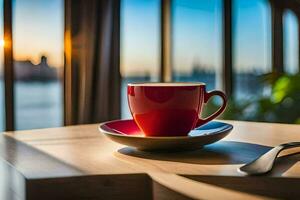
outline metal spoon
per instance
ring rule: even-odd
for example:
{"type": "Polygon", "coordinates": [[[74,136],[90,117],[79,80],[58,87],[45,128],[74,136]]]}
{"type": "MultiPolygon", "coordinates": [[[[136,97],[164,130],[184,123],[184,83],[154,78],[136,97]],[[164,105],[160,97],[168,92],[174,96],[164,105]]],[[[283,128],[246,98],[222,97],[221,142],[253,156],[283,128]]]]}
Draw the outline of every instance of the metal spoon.
{"type": "Polygon", "coordinates": [[[287,149],[300,146],[300,142],[291,142],[289,143],[281,144],[273,148],[266,153],[261,156],[255,160],[249,163],[242,166],[243,167],[238,168],[238,171],[242,173],[246,173],[248,175],[256,175],[263,174],[269,172],[272,168],[276,158],[281,151],[287,149]]]}

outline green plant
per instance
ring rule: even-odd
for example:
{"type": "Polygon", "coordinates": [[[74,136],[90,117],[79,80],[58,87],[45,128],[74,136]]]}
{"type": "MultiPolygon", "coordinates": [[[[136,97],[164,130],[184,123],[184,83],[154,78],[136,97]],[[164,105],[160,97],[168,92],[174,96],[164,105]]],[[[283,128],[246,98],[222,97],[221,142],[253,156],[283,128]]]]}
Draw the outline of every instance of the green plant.
{"type": "MultiPolygon", "coordinates": [[[[269,87],[271,90],[270,94],[266,96],[259,96],[251,99],[240,101],[233,99],[229,99],[228,107],[227,108],[220,118],[225,119],[243,120],[252,121],[276,122],[283,123],[295,123],[300,124],[300,74],[293,75],[283,74],[269,74],[262,76],[262,79],[264,87],[269,87]]],[[[210,113],[218,107],[217,103],[211,101],[207,107],[206,113],[210,113]]]]}

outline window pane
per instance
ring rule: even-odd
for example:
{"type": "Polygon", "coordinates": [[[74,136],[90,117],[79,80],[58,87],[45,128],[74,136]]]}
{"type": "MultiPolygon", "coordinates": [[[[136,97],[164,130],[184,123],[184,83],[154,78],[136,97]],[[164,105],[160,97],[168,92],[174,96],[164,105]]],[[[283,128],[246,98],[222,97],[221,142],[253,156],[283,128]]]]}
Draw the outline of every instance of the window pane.
{"type": "Polygon", "coordinates": [[[206,82],[208,90],[220,87],[219,79],[222,63],[222,0],[175,0],[173,4],[173,79],[176,81],[195,81],[206,82]]]}
{"type": "Polygon", "coordinates": [[[263,87],[260,78],[261,75],[266,73],[271,72],[271,15],[268,3],[264,0],[235,0],[233,7],[233,23],[234,59],[233,59],[235,95],[236,99],[252,99],[268,91],[263,87]]]}
{"type": "Polygon", "coordinates": [[[298,32],[298,21],[296,16],[292,11],[288,10],[284,13],[283,21],[284,29],[284,61],[285,71],[288,73],[294,74],[298,72],[299,72],[299,62],[298,51],[299,51],[298,47],[299,43],[298,32]]]}
{"type": "Polygon", "coordinates": [[[64,12],[64,0],[45,0],[41,1],[33,0],[13,0],[13,28],[14,50],[15,84],[15,93],[16,129],[27,129],[48,127],[61,126],[63,122],[63,118],[62,75],[63,64],[64,12]]]}
{"type": "Polygon", "coordinates": [[[153,81],[157,81],[158,79],[160,58],[159,37],[160,0],[123,0],[121,3],[121,72],[122,80],[121,101],[122,103],[121,108],[122,118],[131,118],[127,103],[127,92],[126,86],[128,82],[153,81]]]}
{"type": "MultiPolygon", "coordinates": [[[[4,46],[5,44],[3,38],[4,38],[3,21],[4,17],[3,16],[3,6],[2,6],[0,10],[0,48],[0,131],[3,131],[5,127],[4,125],[5,123],[4,103],[4,83],[3,79],[4,61],[4,46]]],[[[0,0],[0,5],[3,5],[3,1],[4,0],[0,0]]]]}

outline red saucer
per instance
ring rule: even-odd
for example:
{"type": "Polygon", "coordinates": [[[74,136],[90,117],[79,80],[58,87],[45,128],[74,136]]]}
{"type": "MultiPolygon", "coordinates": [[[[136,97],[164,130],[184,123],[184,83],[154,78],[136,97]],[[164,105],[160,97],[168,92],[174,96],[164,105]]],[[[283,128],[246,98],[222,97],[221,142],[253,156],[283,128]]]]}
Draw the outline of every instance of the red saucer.
{"type": "Polygon", "coordinates": [[[134,121],[135,120],[117,120],[113,121],[105,122],[99,125],[100,132],[104,134],[112,140],[119,143],[127,146],[134,147],[140,150],[154,151],[155,150],[170,150],[175,151],[190,150],[199,149],[205,145],[213,143],[218,141],[228,135],[233,128],[233,126],[229,124],[221,122],[215,121],[208,122],[208,123],[191,131],[188,136],[157,137],[146,137],[141,131],[134,121]]]}

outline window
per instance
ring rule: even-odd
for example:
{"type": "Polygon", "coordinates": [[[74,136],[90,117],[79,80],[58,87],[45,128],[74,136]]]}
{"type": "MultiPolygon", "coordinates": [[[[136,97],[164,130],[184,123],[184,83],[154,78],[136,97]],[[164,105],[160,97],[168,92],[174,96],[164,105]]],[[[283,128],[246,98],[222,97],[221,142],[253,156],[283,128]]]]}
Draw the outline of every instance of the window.
{"type": "MultiPolygon", "coordinates": [[[[172,81],[198,81],[207,83],[207,89],[225,89],[235,105],[234,100],[244,99],[253,104],[261,97],[268,98],[272,91],[270,86],[261,81],[261,76],[271,72],[281,72],[284,66],[287,73],[294,74],[299,72],[299,27],[296,15],[292,12],[294,4],[290,4],[283,1],[253,0],[187,0],[121,0],[121,51],[120,68],[122,80],[121,108],[122,118],[131,118],[127,103],[126,86],[128,82],[155,81],[172,78],[172,81]],[[283,19],[281,9],[291,9],[285,11],[283,19]],[[172,65],[169,70],[170,56],[172,65]],[[282,35],[284,40],[282,49],[282,35]],[[225,82],[223,86],[221,80],[225,82]]],[[[13,32],[14,68],[15,74],[14,87],[15,113],[16,129],[27,129],[58,126],[63,125],[63,97],[62,76],[63,72],[64,0],[12,0],[13,8],[13,32]]],[[[3,60],[3,53],[0,52],[0,75],[2,74],[3,60]]],[[[0,129],[2,121],[3,106],[0,105],[0,129]]],[[[3,88],[0,81],[0,93],[4,92],[3,88]]],[[[0,51],[4,49],[0,40],[0,51]]],[[[5,99],[11,99],[10,95],[6,95],[5,99]]],[[[6,84],[7,88],[11,88],[10,84],[6,84]]],[[[3,100],[0,94],[0,104],[3,100]]],[[[12,112],[7,112],[10,118],[12,112]]]]}
{"type": "MultiPolygon", "coordinates": [[[[172,28],[171,32],[172,44],[172,75],[173,81],[195,81],[206,82],[208,90],[215,89],[221,89],[223,53],[223,32],[222,28],[223,18],[223,7],[224,1],[220,0],[205,0],[197,1],[173,0],[171,6],[172,10],[171,15],[172,28]]],[[[234,78],[233,83],[234,89],[233,94],[236,99],[241,99],[254,100],[253,98],[263,95],[269,94],[270,88],[264,85],[261,81],[261,75],[268,73],[272,71],[271,62],[271,12],[269,3],[265,0],[255,0],[251,1],[241,0],[232,0],[232,31],[233,53],[233,67],[234,78]]],[[[130,81],[125,74],[134,69],[133,60],[143,60],[149,63],[156,61],[155,68],[152,65],[152,71],[156,70],[156,76],[158,69],[158,55],[160,46],[158,41],[152,41],[154,37],[157,39],[159,10],[160,6],[158,1],[127,1],[123,1],[121,18],[122,22],[121,36],[122,42],[122,48],[121,53],[122,57],[121,68],[123,80],[123,104],[126,104],[126,85],[124,80],[130,81]],[[151,16],[155,25],[146,21],[145,15],[149,9],[153,9],[151,16]],[[144,28],[148,33],[141,32],[141,25],[138,21],[143,21],[149,29],[144,28]],[[145,59],[147,55],[152,57],[151,61],[145,59]],[[144,49],[141,51],[133,51],[134,47],[137,50],[144,49]],[[143,50],[153,50],[152,53],[143,50]],[[144,6],[148,4],[147,10],[144,6]],[[140,42],[140,38],[145,39],[140,42]],[[153,47],[153,43],[158,46],[153,47]],[[144,56],[140,56],[142,52],[144,56]]],[[[153,76],[138,76],[144,81],[154,81],[153,76]]],[[[139,64],[139,71],[145,71],[149,70],[148,66],[139,64]]],[[[123,114],[127,108],[127,105],[122,105],[123,114]]],[[[130,117],[129,113],[126,117],[130,117]]]]}
{"type": "Polygon", "coordinates": [[[173,16],[172,20],[173,28],[172,32],[173,34],[173,81],[187,81],[206,82],[208,91],[220,87],[220,75],[222,64],[222,0],[205,0],[197,1],[175,0],[173,3],[173,16]]]}
{"type": "Polygon", "coordinates": [[[286,10],[284,13],[283,22],[284,28],[283,26],[284,34],[284,60],[285,72],[292,74],[298,73],[299,71],[299,59],[298,54],[299,56],[299,51],[298,44],[299,46],[298,29],[298,23],[297,16],[290,10],[286,10]]]}
{"type": "Polygon", "coordinates": [[[45,0],[41,1],[29,0],[13,0],[13,34],[14,48],[15,90],[15,122],[16,129],[28,129],[61,126],[63,123],[63,96],[62,85],[63,55],[64,33],[64,15],[63,0],[45,0]]]}
{"type": "Polygon", "coordinates": [[[131,116],[127,104],[127,83],[130,82],[156,81],[159,79],[160,53],[159,41],[160,41],[159,33],[160,7],[160,0],[122,0],[121,3],[121,72],[122,81],[121,90],[121,103],[122,101],[121,110],[122,118],[130,118],[131,116]]]}
{"type": "Polygon", "coordinates": [[[234,95],[237,99],[255,100],[253,98],[268,92],[267,88],[263,87],[261,79],[261,75],[271,72],[272,69],[271,64],[271,15],[270,8],[267,1],[263,0],[253,0],[249,1],[245,0],[233,0],[233,52],[234,88],[235,88],[234,95]]]}

